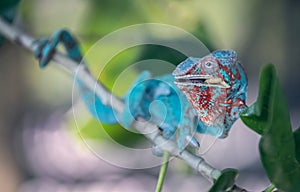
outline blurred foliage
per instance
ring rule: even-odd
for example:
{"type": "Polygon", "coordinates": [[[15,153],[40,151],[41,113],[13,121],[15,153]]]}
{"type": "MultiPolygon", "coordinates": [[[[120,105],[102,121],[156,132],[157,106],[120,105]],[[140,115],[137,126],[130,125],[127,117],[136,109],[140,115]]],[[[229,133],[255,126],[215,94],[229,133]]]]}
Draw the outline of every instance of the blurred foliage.
{"type": "MultiPolygon", "coordinates": [[[[171,48],[159,45],[144,45],[140,48],[142,48],[142,50],[137,59],[137,60],[156,59],[166,61],[175,65],[179,64],[179,63],[185,59],[186,59],[186,56],[178,51],[171,48]]],[[[176,40],[174,41],[178,41],[180,40],[176,40]]]]}
{"type": "Polygon", "coordinates": [[[296,157],[299,163],[300,161],[300,128],[298,128],[295,132],[294,130],[294,135],[293,133],[294,137],[295,144],[296,152],[295,150],[296,154],[296,157]]]}
{"type": "Polygon", "coordinates": [[[289,113],[283,92],[279,84],[279,82],[274,65],[267,65],[262,69],[260,81],[259,94],[256,102],[252,105],[249,108],[241,117],[242,121],[253,130],[262,135],[260,140],[259,147],[262,162],[266,172],[273,184],[279,189],[290,192],[300,191],[300,171],[299,156],[299,145],[300,139],[299,134],[299,130],[293,133],[291,127],[289,113]]]}
{"type": "Polygon", "coordinates": [[[98,121],[93,119],[89,121],[86,125],[81,128],[80,129],[80,133],[81,137],[88,139],[99,140],[105,139],[107,134],[113,140],[123,146],[132,147],[138,147],[140,142],[144,142],[146,141],[145,137],[141,134],[130,132],[125,129],[121,126],[117,124],[113,125],[108,125],[101,123],[101,126],[99,126],[99,122],[98,121]]]}
{"type": "MultiPolygon", "coordinates": [[[[12,22],[16,14],[17,10],[17,6],[20,0],[1,0],[0,3],[0,16],[9,22],[12,22]]],[[[0,38],[0,46],[2,42],[3,41],[3,37],[1,35],[0,38]]]]}
{"type": "MultiPolygon", "coordinates": [[[[130,86],[134,79],[144,68],[138,65],[126,73],[126,78],[121,80],[116,83],[121,73],[131,65],[141,61],[151,59],[162,60],[172,64],[175,66],[188,57],[187,56],[171,48],[159,45],[149,44],[129,48],[115,55],[108,63],[88,62],[91,70],[98,79],[100,81],[117,96],[122,97],[130,86]],[[101,73],[98,75],[99,68],[101,68],[101,73]]],[[[125,1],[119,2],[120,6],[113,10],[108,9],[116,2],[104,0],[106,1],[92,1],[91,11],[91,15],[88,16],[88,21],[83,25],[87,34],[96,32],[101,34],[105,34],[123,25],[125,26],[132,23],[145,21],[145,14],[132,11],[135,10],[139,10],[135,7],[139,4],[135,1],[125,1]],[[131,17],[125,17],[129,12],[131,17]]],[[[126,145],[130,144],[134,141],[140,141],[140,136],[134,133],[127,131],[120,125],[113,125],[110,130],[110,125],[103,125],[106,132],[118,142],[126,145]],[[123,136],[125,132],[127,136],[123,136]]],[[[211,51],[214,48],[204,24],[198,23],[192,34],[205,43],[211,51]]],[[[98,140],[102,140],[101,134],[95,134],[95,127],[97,127],[97,122],[94,120],[90,120],[90,122],[80,129],[80,133],[86,138],[98,140]]],[[[83,42],[83,49],[86,50],[95,43],[92,39],[86,39],[83,42]]],[[[147,66],[147,70],[149,70],[155,74],[161,74],[161,69],[154,66],[147,66]]],[[[105,52],[111,52],[120,45],[111,43],[113,44],[107,45],[105,52]]],[[[96,55],[86,59],[93,61],[101,60],[101,55],[96,55]]],[[[176,38],[175,37],[171,40],[178,43],[184,42],[184,39],[176,38]]],[[[162,41],[168,41],[171,39],[164,39],[164,37],[156,37],[162,41]]],[[[99,50],[99,53],[104,54],[103,50],[99,50]]],[[[97,49],[97,46],[93,46],[93,49],[97,49]]],[[[152,6],[159,6],[156,4],[152,4],[152,6]]],[[[158,13],[162,11],[157,9],[158,13]]]]}
{"type": "Polygon", "coordinates": [[[115,0],[91,0],[90,3],[90,13],[87,17],[86,22],[83,26],[83,29],[86,30],[85,34],[93,34],[104,35],[108,33],[118,29],[121,27],[127,26],[131,24],[139,23],[144,21],[145,16],[142,12],[138,12],[137,5],[136,1],[128,0],[119,1],[115,0]]]}
{"type": "Polygon", "coordinates": [[[210,188],[209,192],[222,192],[230,190],[233,187],[235,183],[235,179],[236,179],[238,174],[238,170],[234,169],[227,168],[229,169],[224,169],[219,177],[214,183],[212,187],[210,188]]]}
{"type": "MultiPolygon", "coordinates": [[[[130,86],[132,82],[137,74],[134,70],[126,74],[126,78],[117,82],[122,82],[119,84],[115,82],[118,80],[120,74],[134,61],[138,54],[139,50],[135,48],[129,48],[116,55],[106,64],[104,69],[102,70],[100,74],[94,72],[99,70],[99,65],[95,65],[96,63],[89,63],[89,67],[96,77],[100,81],[110,90],[115,94],[120,97],[122,97],[130,86]]],[[[132,132],[128,131],[118,124],[112,125],[102,124],[102,122],[100,127],[99,125],[100,124],[97,120],[90,117],[88,123],[79,126],[80,134],[84,139],[92,139],[96,141],[102,141],[105,137],[104,135],[108,134],[114,141],[121,144],[125,146],[131,147],[136,146],[137,148],[140,141],[145,141],[145,139],[142,135],[132,132]]],[[[113,44],[111,48],[107,47],[106,51],[114,50],[114,45],[113,44]]],[[[92,60],[98,58],[88,58],[92,60]]],[[[87,46],[90,44],[86,44],[83,46],[87,46]]],[[[102,62],[101,65],[105,65],[102,62]]]]}
{"type": "Polygon", "coordinates": [[[5,12],[10,10],[12,7],[16,7],[20,0],[1,0],[0,3],[0,14],[6,13],[5,12]]]}
{"type": "MultiPolygon", "coordinates": [[[[277,14],[286,4],[296,8],[300,6],[292,6],[297,1],[280,1],[276,2],[264,1],[245,2],[234,0],[229,2],[213,1],[177,1],[165,0],[148,2],[137,0],[128,0],[118,1],[114,0],[66,1],[28,0],[22,4],[25,8],[26,24],[31,31],[50,34],[56,29],[67,26],[73,31],[77,31],[83,43],[84,50],[88,50],[101,36],[118,29],[132,24],[148,22],[157,22],[166,23],[182,27],[191,32],[203,42],[211,51],[217,47],[212,43],[217,43],[218,48],[222,47],[238,49],[242,56],[243,62],[251,65],[244,65],[249,70],[258,70],[258,65],[266,60],[290,60],[278,69],[286,71],[291,89],[295,91],[297,80],[291,80],[292,74],[297,77],[298,70],[288,70],[297,67],[298,62],[291,62],[293,52],[297,52],[297,47],[291,45],[296,44],[297,31],[292,28],[299,17],[288,10],[285,14],[277,14]],[[285,39],[280,36],[285,33],[292,41],[285,44],[285,39]],[[88,9],[79,9],[84,4],[88,9]],[[79,10],[84,10],[82,15],[79,10]],[[294,31],[294,36],[289,34],[294,31]],[[289,67],[290,63],[295,65],[289,67]],[[80,18],[84,14],[84,19],[80,18]]],[[[256,132],[263,135],[260,146],[262,160],[269,178],[280,188],[289,190],[297,186],[296,182],[299,177],[300,141],[300,128],[292,134],[287,110],[281,89],[278,84],[278,79],[273,67],[269,66],[262,71],[259,96],[257,100],[242,117],[243,122],[256,132]]],[[[93,73],[110,89],[120,97],[124,94],[141,69],[138,68],[128,74],[122,85],[113,90],[114,84],[120,73],[132,63],[145,59],[163,59],[176,65],[186,57],[172,49],[155,45],[146,45],[127,49],[112,58],[101,74],[93,73]]],[[[49,77],[45,80],[46,74],[28,67],[28,79],[32,79],[33,85],[43,87],[38,91],[27,86],[29,98],[34,100],[31,104],[40,105],[36,98],[39,94],[43,97],[51,98],[48,102],[59,104],[63,91],[68,91],[64,83],[57,83],[57,71],[48,70],[49,77]],[[49,82],[54,82],[50,90],[49,82]],[[59,88],[60,92],[53,92],[59,88]]],[[[138,134],[128,132],[118,125],[103,125],[104,129],[99,129],[99,122],[91,118],[87,123],[80,126],[80,133],[86,138],[102,140],[104,131],[118,142],[131,147],[144,138],[138,134]]],[[[20,0],[0,0],[0,14],[4,13],[2,7],[8,8],[20,0]]],[[[216,182],[216,189],[231,180],[235,174],[228,177],[226,175],[216,182]]],[[[95,56],[99,63],[90,63],[91,71],[95,72],[102,63],[100,54],[95,56]]],[[[107,51],[112,50],[115,45],[107,46],[107,51]]],[[[296,107],[300,102],[292,104],[296,107]]],[[[298,95],[293,92],[294,98],[298,95]]],[[[31,59],[28,63],[32,63],[31,59]]]]}

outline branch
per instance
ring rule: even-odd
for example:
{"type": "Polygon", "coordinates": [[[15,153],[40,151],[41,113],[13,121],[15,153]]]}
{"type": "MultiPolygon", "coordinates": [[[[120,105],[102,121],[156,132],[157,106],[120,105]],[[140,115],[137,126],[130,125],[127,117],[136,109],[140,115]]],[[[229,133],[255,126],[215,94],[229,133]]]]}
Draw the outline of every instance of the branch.
{"type": "MultiPolygon", "coordinates": [[[[221,171],[215,168],[210,165],[202,158],[186,150],[180,151],[177,146],[175,142],[167,139],[160,135],[157,125],[146,121],[142,117],[138,117],[137,121],[132,124],[134,128],[141,133],[147,133],[149,134],[144,134],[152,143],[158,146],[163,150],[168,152],[170,155],[175,156],[183,160],[191,167],[200,173],[210,181],[214,181],[221,175],[221,171]]],[[[115,96],[110,92],[99,82],[92,76],[85,66],[74,61],[65,56],[58,52],[53,55],[52,61],[57,65],[63,68],[82,81],[86,86],[92,90],[94,90],[96,95],[101,99],[103,103],[110,106],[119,113],[122,113],[125,105],[122,100],[115,96]]],[[[4,36],[9,40],[23,47],[32,52],[37,48],[36,40],[32,37],[19,30],[19,29],[8,24],[4,20],[0,18],[0,33],[4,36]]],[[[235,191],[242,191],[239,187],[235,186],[237,190],[232,189],[235,191]]]]}

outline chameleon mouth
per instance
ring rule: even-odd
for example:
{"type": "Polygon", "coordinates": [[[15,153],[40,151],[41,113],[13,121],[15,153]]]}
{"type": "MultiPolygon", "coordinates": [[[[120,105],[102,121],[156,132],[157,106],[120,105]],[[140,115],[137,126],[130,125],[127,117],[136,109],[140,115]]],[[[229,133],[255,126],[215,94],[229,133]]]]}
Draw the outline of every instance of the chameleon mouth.
{"type": "Polygon", "coordinates": [[[181,86],[188,86],[192,85],[197,86],[218,87],[225,88],[229,88],[230,86],[224,81],[220,78],[215,78],[211,76],[207,75],[184,75],[180,76],[175,76],[175,84],[181,86]]]}

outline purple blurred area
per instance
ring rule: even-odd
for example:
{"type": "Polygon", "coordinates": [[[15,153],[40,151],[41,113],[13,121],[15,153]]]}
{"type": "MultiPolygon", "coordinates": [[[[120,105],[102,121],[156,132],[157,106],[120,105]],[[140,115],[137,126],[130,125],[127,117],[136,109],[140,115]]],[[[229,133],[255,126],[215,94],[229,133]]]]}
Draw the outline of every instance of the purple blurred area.
{"type": "MultiPolygon", "coordinates": [[[[38,64],[31,54],[16,45],[6,42],[0,47],[0,84],[2,89],[0,103],[0,192],[73,192],[136,191],[140,192],[154,191],[159,171],[159,167],[135,170],[118,167],[103,161],[89,150],[68,123],[69,118],[72,108],[72,79],[69,74],[65,73],[51,65],[44,70],[38,69],[38,64]]],[[[68,0],[64,1],[32,0],[23,0],[20,5],[20,12],[16,20],[16,24],[33,34],[38,36],[49,35],[59,28],[69,28],[82,40],[85,51],[100,37],[121,27],[137,23],[152,22],[164,23],[178,26],[189,32],[196,30],[196,24],[201,22],[206,26],[214,47],[219,48],[233,49],[237,51],[247,73],[249,81],[248,104],[254,102],[257,95],[259,74],[260,69],[264,64],[272,62],[276,66],[290,108],[292,125],[295,129],[299,127],[300,103],[299,75],[300,63],[299,55],[300,45],[300,2],[295,0],[279,1],[261,1],[241,2],[237,0],[221,1],[177,1],[165,0],[151,4],[141,1],[111,2],[107,0],[93,1],[68,0]]],[[[224,169],[229,167],[239,169],[238,185],[242,186],[251,191],[262,191],[270,182],[265,174],[259,158],[258,146],[259,136],[248,128],[239,120],[232,129],[228,138],[216,141],[203,156],[209,163],[219,169],[224,169]]],[[[209,189],[210,184],[206,179],[190,170],[179,160],[172,160],[167,175],[163,191],[177,191],[204,192],[209,189]]],[[[203,146],[209,146],[214,138],[199,136],[203,146]]],[[[140,157],[131,157],[129,161],[140,162],[140,157]]]]}

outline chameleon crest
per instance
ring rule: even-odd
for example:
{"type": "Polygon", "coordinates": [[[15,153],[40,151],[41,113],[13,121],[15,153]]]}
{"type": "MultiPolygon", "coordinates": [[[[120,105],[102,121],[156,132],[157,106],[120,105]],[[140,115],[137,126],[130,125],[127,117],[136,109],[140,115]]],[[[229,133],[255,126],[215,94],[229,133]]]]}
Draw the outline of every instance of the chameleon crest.
{"type": "Polygon", "coordinates": [[[207,133],[222,138],[226,137],[233,123],[239,118],[239,114],[246,108],[245,99],[246,101],[247,81],[247,77],[242,67],[238,61],[236,52],[232,50],[217,50],[202,58],[194,58],[190,57],[178,65],[173,74],[175,77],[175,83],[184,94],[198,114],[199,122],[200,126],[198,126],[197,131],[201,133],[207,133]]]}

